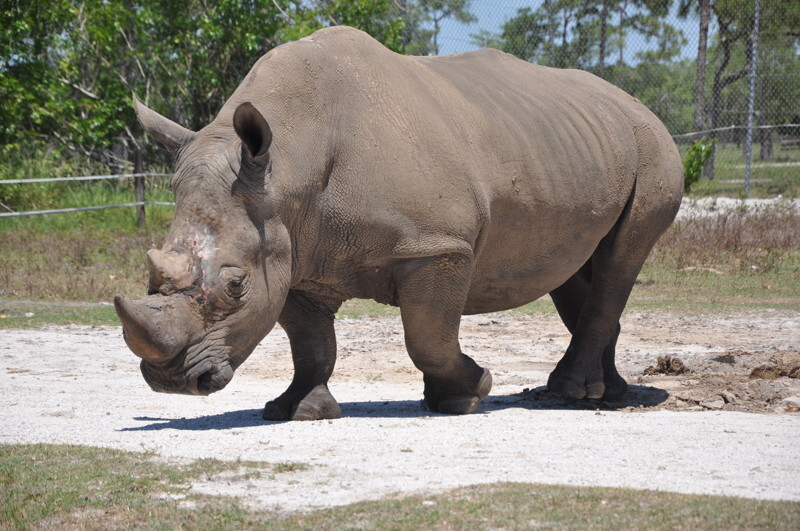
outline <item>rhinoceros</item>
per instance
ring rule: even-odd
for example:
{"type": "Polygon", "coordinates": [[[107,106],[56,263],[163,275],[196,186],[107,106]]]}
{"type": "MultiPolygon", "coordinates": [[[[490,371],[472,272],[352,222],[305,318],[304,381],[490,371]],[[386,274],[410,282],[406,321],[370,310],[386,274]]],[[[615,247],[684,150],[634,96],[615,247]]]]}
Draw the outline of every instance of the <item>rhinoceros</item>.
{"type": "Polygon", "coordinates": [[[540,67],[491,49],[438,57],[406,57],[390,51],[365,33],[348,27],[332,27],[275,48],[259,59],[211,123],[195,133],[133,101],[141,126],[175,157],[175,215],[164,247],[148,251],[149,293],[139,301],[117,296],[114,301],[128,347],[140,358],[144,378],[155,391],[204,395],[223,389],[261,340],[279,322],[290,341],[295,376],[285,393],[265,404],[263,418],[272,420],[337,418],[342,412],[327,386],[336,361],[335,314],[344,300],[364,298],[399,307],[408,354],[424,377],[423,403],[431,411],[454,414],[472,413],[491,390],[491,373],[463,353],[459,342],[460,316],[514,308],[549,294],[572,339],[548,379],[548,389],[571,398],[614,399],[626,393],[627,385],[614,366],[620,317],[638,274],[656,240],[674,220],[682,195],[682,164],[675,146],[663,124],[638,100],[588,72],[540,67]]]}

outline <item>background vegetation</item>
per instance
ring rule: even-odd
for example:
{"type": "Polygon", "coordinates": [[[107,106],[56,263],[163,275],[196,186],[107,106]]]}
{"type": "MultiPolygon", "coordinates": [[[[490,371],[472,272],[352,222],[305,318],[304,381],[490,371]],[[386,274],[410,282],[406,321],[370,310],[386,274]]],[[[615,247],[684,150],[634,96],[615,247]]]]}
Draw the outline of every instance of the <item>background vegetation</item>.
{"type": "MultiPolygon", "coordinates": [[[[676,135],[709,128],[742,124],[747,90],[744,76],[756,65],[758,124],[782,124],[759,135],[759,155],[766,161],[754,169],[753,196],[797,196],[800,179],[800,129],[788,126],[796,121],[800,96],[800,3],[782,0],[762,2],[760,41],[757,57],[752,54],[753,0],[541,0],[508,15],[494,30],[482,24],[469,0],[316,0],[308,3],[285,0],[178,0],[3,0],[0,15],[0,180],[127,172],[140,154],[152,170],[169,171],[170,161],[145,138],[136,123],[129,99],[132,91],[158,111],[196,130],[210,120],[256,59],[272,47],[332,24],[350,24],[364,29],[400,53],[429,54],[440,51],[443,24],[459,24],[471,46],[491,45],[540,64],[588,69],[625,88],[653,109],[676,135]]],[[[0,326],[24,325],[48,311],[56,323],[84,317],[95,322],[115,322],[111,308],[87,308],[77,303],[110,301],[115,293],[140,294],[145,284],[144,250],[161,245],[172,215],[171,207],[148,207],[148,227],[135,229],[133,208],[0,220],[0,316],[0,326]],[[48,299],[76,303],[44,311],[37,305],[48,299]]],[[[779,305],[797,307],[798,215],[788,211],[753,217],[736,214],[718,221],[688,220],[673,227],[658,245],[634,294],[633,305],[663,300],[666,286],[675,300],[737,304],[744,300],[780,300],[779,305]]],[[[41,209],[130,202],[133,198],[131,180],[0,185],[0,211],[41,209]]],[[[740,128],[704,135],[714,145],[715,179],[696,181],[691,194],[740,196],[744,171],[740,128]]],[[[148,201],[171,201],[168,177],[148,179],[148,201]]],[[[695,136],[675,137],[695,178],[703,165],[690,151],[695,136]]],[[[359,304],[349,311],[379,313],[385,310],[359,304]]]]}
{"type": "MultiPolygon", "coordinates": [[[[244,3],[237,0],[1,0],[0,27],[0,179],[18,178],[22,175],[70,175],[130,170],[140,153],[152,167],[167,168],[170,162],[152,146],[137,127],[130,100],[133,91],[152,108],[194,130],[209,122],[258,57],[279,44],[305,36],[323,26],[346,24],[364,29],[396,52],[426,55],[439,53],[442,24],[460,24],[464,31],[463,47],[493,46],[538,64],[590,70],[636,96],[657,114],[681,143],[689,145],[702,137],[680,136],[697,131],[730,128],[704,135],[741,148],[748,93],[746,75],[756,67],[756,95],[758,156],[765,161],[800,162],[800,117],[800,3],[792,0],[762,1],[758,52],[753,54],[754,0],[532,0],[528,6],[509,13],[497,29],[481,23],[470,0],[252,0],[244,3]]],[[[10,209],[31,208],[30,192],[2,184],[0,202],[10,209]]],[[[482,2],[482,14],[490,4],[503,11],[503,1],[482,2]]],[[[53,196],[34,196],[40,203],[53,202],[53,196]]]]}

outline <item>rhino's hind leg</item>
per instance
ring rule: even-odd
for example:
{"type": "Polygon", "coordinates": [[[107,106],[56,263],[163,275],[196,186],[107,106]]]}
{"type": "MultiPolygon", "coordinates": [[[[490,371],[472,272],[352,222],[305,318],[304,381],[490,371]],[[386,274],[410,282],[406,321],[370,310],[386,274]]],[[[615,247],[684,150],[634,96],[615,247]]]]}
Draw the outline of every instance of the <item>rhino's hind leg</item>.
{"type": "Polygon", "coordinates": [[[404,329],[407,350],[416,367],[422,371],[424,376],[424,403],[430,411],[453,414],[471,413],[476,410],[481,400],[488,396],[493,381],[489,371],[481,367],[461,351],[458,338],[461,316],[466,300],[469,284],[470,259],[461,255],[448,255],[415,259],[403,263],[396,272],[397,293],[404,329]]]}
{"type": "Polygon", "coordinates": [[[262,416],[266,420],[314,420],[339,418],[341,414],[340,407],[328,389],[327,383],[333,371],[336,357],[336,341],[333,323],[335,310],[301,292],[290,291],[279,320],[290,341],[295,372],[292,383],[283,394],[265,405],[262,416]]]}
{"type": "MultiPolygon", "coordinates": [[[[581,270],[550,294],[556,308],[565,325],[570,333],[574,333],[576,329],[581,310],[589,295],[591,278],[591,260],[581,270]]],[[[557,368],[550,377],[548,387],[572,398],[581,398],[587,394],[586,390],[596,386],[596,382],[586,382],[586,370],[578,370],[570,373],[563,367],[571,362],[573,366],[580,365],[579,361],[573,360],[574,350],[570,347],[557,368]]],[[[621,329],[617,321],[616,330],[608,344],[604,347],[602,355],[602,380],[604,388],[602,398],[606,400],[617,400],[627,392],[628,384],[618,372],[615,365],[615,347],[621,329]]]]}
{"type": "Polygon", "coordinates": [[[562,303],[559,313],[565,308],[572,307],[567,313],[573,313],[579,305],[577,319],[574,315],[564,321],[572,321],[572,339],[565,355],[551,374],[548,383],[548,389],[573,398],[605,398],[611,400],[624,394],[627,386],[614,367],[614,351],[619,331],[619,321],[638,274],[655,242],[671,223],[679,204],[680,193],[676,192],[673,202],[648,202],[647,198],[654,194],[663,195],[663,190],[651,190],[655,186],[662,186],[664,181],[655,177],[652,172],[674,170],[670,168],[640,166],[637,172],[638,178],[627,204],[617,222],[608,234],[601,240],[586,266],[562,286],[553,292],[555,301],[560,297],[573,300],[568,304],[562,303]],[[589,283],[581,297],[580,281],[589,283]]]}

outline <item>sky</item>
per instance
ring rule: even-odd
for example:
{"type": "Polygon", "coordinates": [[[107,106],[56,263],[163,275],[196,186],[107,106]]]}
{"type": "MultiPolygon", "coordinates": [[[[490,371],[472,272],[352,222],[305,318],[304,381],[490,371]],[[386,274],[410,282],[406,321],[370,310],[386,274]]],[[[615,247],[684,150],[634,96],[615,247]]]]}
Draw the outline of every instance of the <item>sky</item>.
{"type": "MultiPolygon", "coordinates": [[[[474,50],[478,48],[471,41],[470,34],[477,33],[484,29],[494,33],[498,33],[502,24],[514,16],[519,8],[530,7],[535,10],[544,3],[544,0],[471,0],[471,12],[478,18],[478,22],[471,24],[462,24],[453,20],[446,20],[442,22],[442,27],[438,40],[441,54],[474,50]]],[[[687,40],[687,44],[683,47],[682,56],[688,58],[696,57],[698,17],[694,16],[684,19],[677,19],[677,1],[672,12],[666,19],[669,23],[682,30],[687,40]]],[[[627,46],[637,47],[642,46],[641,42],[630,42],[627,46]]],[[[642,38],[637,34],[633,34],[628,38],[632,40],[642,38]]]]}

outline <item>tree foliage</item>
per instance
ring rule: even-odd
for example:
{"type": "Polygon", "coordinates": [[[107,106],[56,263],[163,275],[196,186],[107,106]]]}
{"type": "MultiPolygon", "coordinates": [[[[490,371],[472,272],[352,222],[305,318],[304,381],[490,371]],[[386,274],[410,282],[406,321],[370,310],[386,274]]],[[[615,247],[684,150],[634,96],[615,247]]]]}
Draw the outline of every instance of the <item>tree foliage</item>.
{"type": "Polygon", "coordinates": [[[256,60],[271,48],[329,25],[350,25],[364,30],[395,51],[435,52],[439,22],[446,18],[470,21],[469,0],[398,2],[394,0],[48,0],[3,0],[0,15],[0,142],[4,159],[9,160],[22,153],[46,149],[74,159],[94,160],[117,169],[127,166],[137,150],[144,149],[146,140],[137,128],[131,104],[132,92],[153,108],[192,129],[199,129],[210,121],[256,60]]]}
{"type": "MultiPolygon", "coordinates": [[[[209,122],[258,57],[278,44],[306,36],[321,27],[343,24],[360,27],[397,52],[419,55],[438,54],[441,25],[446,18],[466,24],[476,21],[468,0],[43,0],[0,0],[0,154],[4,162],[41,151],[49,159],[96,160],[114,170],[124,168],[139,150],[152,148],[138,129],[131,105],[131,91],[154,109],[195,130],[209,122]]],[[[494,33],[482,31],[473,36],[475,44],[498,48],[532,62],[564,68],[581,68],[594,72],[639,98],[663,120],[672,133],[744,124],[747,98],[746,76],[757,62],[757,125],[782,124],[797,120],[800,85],[796,82],[800,64],[800,3],[795,0],[762,0],[761,33],[757,59],[751,57],[754,0],[543,0],[521,9],[494,33]],[[681,55],[687,39],[665,14],[675,7],[684,18],[698,17],[703,28],[703,6],[707,6],[711,32],[705,46],[698,44],[697,57],[681,55]],[[637,39],[647,45],[634,51],[629,48],[637,39]]],[[[762,156],[769,156],[771,138],[765,132],[756,138],[762,142],[762,156]]]]}

